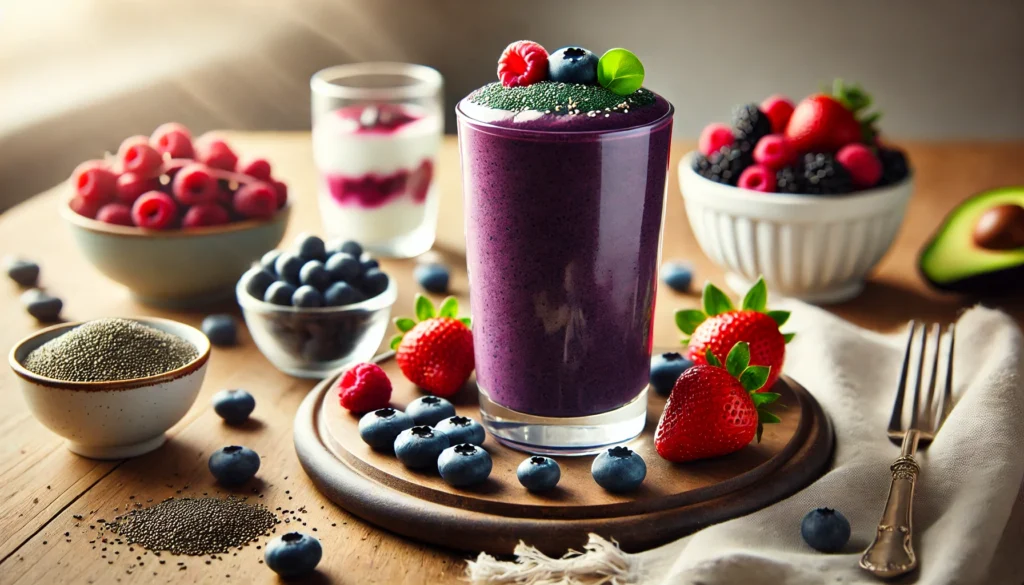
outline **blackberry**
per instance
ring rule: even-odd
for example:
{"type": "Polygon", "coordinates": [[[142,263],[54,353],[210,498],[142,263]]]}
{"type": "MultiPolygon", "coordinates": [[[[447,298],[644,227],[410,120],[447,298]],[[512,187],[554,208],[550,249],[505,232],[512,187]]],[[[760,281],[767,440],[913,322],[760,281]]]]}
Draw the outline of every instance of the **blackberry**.
{"type": "Polygon", "coordinates": [[[795,166],[787,166],[777,171],[776,176],[776,192],[780,193],[799,194],[804,192],[803,181],[803,170],[795,166]]]}
{"type": "Polygon", "coordinates": [[[809,153],[804,156],[803,167],[803,173],[804,193],[816,195],[835,195],[849,193],[854,190],[851,176],[847,170],[839,164],[831,154],[819,153],[809,153]]]}
{"type": "Polygon", "coordinates": [[[735,108],[733,115],[733,130],[737,145],[744,153],[751,153],[759,140],[763,137],[771,133],[771,123],[767,116],[760,110],[756,104],[747,104],[735,108]]]}
{"type": "Polygon", "coordinates": [[[883,171],[879,186],[895,184],[903,180],[909,175],[909,166],[905,155],[900,149],[885,148],[883,147],[878,149],[878,156],[882,164],[883,171]]]}
{"type": "Polygon", "coordinates": [[[742,151],[739,147],[731,146],[726,146],[706,157],[699,153],[694,157],[693,168],[698,174],[712,181],[735,186],[743,170],[753,162],[751,153],[742,151]]]}

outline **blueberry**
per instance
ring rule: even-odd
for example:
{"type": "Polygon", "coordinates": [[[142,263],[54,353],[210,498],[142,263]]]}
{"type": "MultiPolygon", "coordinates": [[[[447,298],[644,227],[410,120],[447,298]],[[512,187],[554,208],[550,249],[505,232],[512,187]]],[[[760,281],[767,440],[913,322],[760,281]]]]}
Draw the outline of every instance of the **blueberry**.
{"type": "Polygon", "coordinates": [[[325,261],[327,257],[325,244],[323,240],[315,235],[307,234],[301,234],[296,238],[295,247],[299,257],[306,261],[312,260],[325,261]]]}
{"type": "Polygon", "coordinates": [[[549,70],[549,79],[555,82],[589,84],[597,84],[597,67],[599,59],[595,54],[585,48],[569,46],[559,49],[550,55],[548,60],[549,70]]]}
{"type": "Polygon", "coordinates": [[[559,465],[552,458],[541,456],[533,456],[524,460],[517,468],[517,477],[520,483],[529,491],[538,493],[548,491],[554,488],[560,479],[561,474],[559,465]]]}
{"type": "Polygon", "coordinates": [[[401,432],[410,428],[415,424],[410,416],[401,411],[388,407],[370,412],[361,417],[358,426],[360,437],[372,448],[379,451],[389,452],[393,450],[396,438],[401,432]]]}
{"type": "Polygon", "coordinates": [[[418,265],[414,270],[414,277],[420,286],[427,291],[439,294],[448,292],[450,276],[448,268],[441,264],[432,263],[418,265]]]}
{"type": "Polygon", "coordinates": [[[303,308],[317,308],[324,306],[324,299],[320,291],[313,287],[308,285],[304,285],[296,289],[292,296],[291,303],[293,306],[303,308]]]}
{"type": "Polygon", "coordinates": [[[408,406],[405,411],[414,421],[418,425],[428,425],[433,426],[445,419],[457,415],[454,406],[448,401],[442,398],[434,396],[425,396],[412,401],[408,406]]]}
{"type": "Polygon", "coordinates": [[[357,281],[362,272],[361,264],[357,258],[349,254],[343,252],[339,252],[330,256],[327,261],[325,266],[332,280],[353,283],[357,281]]]}
{"type": "Polygon", "coordinates": [[[313,572],[322,558],[322,547],[320,542],[317,538],[298,532],[289,532],[267,543],[264,555],[264,560],[267,566],[281,577],[286,579],[304,576],[313,572]]]}
{"type": "Polygon", "coordinates": [[[456,444],[467,443],[475,445],[482,445],[486,438],[486,434],[482,425],[478,422],[470,418],[456,415],[442,420],[435,425],[435,428],[442,431],[448,436],[451,443],[456,444]]]}
{"type": "Polygon", "coordinates": [[[649,381],[652,388],[659,394],[665,396],[669,395],[679,377],[688,369],[694,365],[692,361],[675,352],[659,354],[652,357],[649,381]]]}
{"type": "Polygon", "coordinates": [[[265,268],[260,269],[260,270],[253,272],[248,281],[245,288],[249,294],[258,299],[263,299],[267,290],[277,279],[276,274],[265,268]]]}
{"type": "Polygon", "coordinates": [[[8,276],[18,284],[24,287],[31,287],[37,284],[40,271],[39,265],[34,262],[17,258],[8,258],[6,261],[6,269],[8,276]]]}
{"type": "Polygon", "coordinates": [[[263,301],[284,306],[290,306],[292,302],[292,298],[297,288],[286,282],[280,281],[275,281],[266,290],[263,301]]]}
{"type": "Polygon", "coordinates": [[[216,451],[210,456],[208,464],[210,471],[219,483],[226,486],[235,486],[243,484],[255,476],[260,467],[260,458],[258,454],[247,447],[239,446],[228,446],[216,451]]]}
{"type": "Polygon", "coordinates": [[[375,268],[379,268],[379,261],[373,258],[367,257],[360,262],[363,271],[365,272],[375,268]]]}
{"type": "Polygon", "coordinates": [[[493,464],[489,453],[483,449],[475,445],[467,443],[462,443],[443,450],[437,460],[438,471],[445,482],[454,487],[467,487],[481,483],[486,480],[492,469],[493,464]]]}
{"type": "Polygon", "coordinates": [[[594,459],[591,471],[596,482],[607,491],[615,493],[623,493],[635,490],[643,482],[647,470],[645,462],[641,456],[627,447],[623,446],[618,446],[609,449],[599,455],[594,459]]]}
{"type": "Polygon", "coordinates": [[[363,248],[359,243],[350,240],[341,243],[338,249],[338,251],[346,253],[356,258],[360,258],[363,253],[363,248]]]}
{"type": "Polygon", "coordinates": [[[276,277],[276,269],[275,265],[278,258],[282,252],[278,250],[270,250],[263,255],[258,264],[276,277]]]}
{"type": "Polygon", "coordinates": [[[389,282],[388,276],[377,268],[373,268],[365,272],[360,280],[359,287],[368,298],[373,298],[387,290],[389,282]]]}
{"type": "Polygon", "coordinates": [[[691,285],[693,274],[692,267],[689,263],[676,261],[665,262],[661,267],[660,272],[661,280],[672,289],[678,292],[687,292],[691,285]]]}
{"type": "Polygon", "coordinates": [[[303,259],[296,255],[288,252],[284,252],[280,254],[275,262],[275,271],[279,278],[293,285],[297,286],[301,283],[300,276],[300,272],[305,263],[303,259]]]}
{"type": "Polygon", "coordinates": [[[329,287],[324,295],[325,306],[344,306],[357,303],[366,299],[362,292],[346,282],[336,282],[329,287]]]}
{"type": "Polygon", "coordinates": [[[326,290],[331,283],[331,277],[323,263],[317,260],[310,260],[304,264],[300,272],[300,280],[301,284],[311,286],[320,291],[326,290]]]}
{"type": "Polygon", "coordinates": [[[63,302],[58,298],[50,295],[39,289],[30,289],[22,294],[20,298],[28,313],[41,322],[54,322],[59,320],[63,306],[63,302]]]}
{"type": "Polygon", "coordinates": [[[209,339],[212,344],[218,346],[229,346],[234,345],[237,341],[237,328],[235,320],[232,316],[225,314],[216,314],[207,316],[202,322],[201,327],[203,332],[209,339]]]}
{"type": "Polygon", "coordinates": [[[230,424],[239,424],[246,421],[254,410],[256,404],[253,396],[248,391],[237,389],[229,389],[217,392],[212,398],[212,402],[214,410],[224,421],[230,424]]]}
{"type": "Polygon", "coordinates": [[[417,469],[436,467],[438,458],[442,451],[449,447],[449,440],[443,432],[437,431],[430,426],[414,426],[399,433],[394,442],[394,451],[398,459],[407,467],[417,469]]]}
{"type": "Polygon", "coordinates": [[[839,552],[847,543],[851,534],[850,522],[838,511],[828,508],[819,508],[809,512],[803,519],[801,525],[801,535],[807,544],[820,552],[831,553],[839,552]]]}

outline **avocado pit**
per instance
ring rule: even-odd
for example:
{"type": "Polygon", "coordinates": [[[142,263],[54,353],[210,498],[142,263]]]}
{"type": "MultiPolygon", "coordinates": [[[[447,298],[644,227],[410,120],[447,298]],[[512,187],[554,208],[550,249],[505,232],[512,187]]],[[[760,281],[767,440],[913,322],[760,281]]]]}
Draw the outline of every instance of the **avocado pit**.
{"type": "Polygon", "coordinates": [[[1024,247],[1024,209],[1021,205],[1009,203],[995,206],[982,213],[975,225],[972,235],[974,243],[980,248],[992,250],[1011,250],[1024,247]]]}

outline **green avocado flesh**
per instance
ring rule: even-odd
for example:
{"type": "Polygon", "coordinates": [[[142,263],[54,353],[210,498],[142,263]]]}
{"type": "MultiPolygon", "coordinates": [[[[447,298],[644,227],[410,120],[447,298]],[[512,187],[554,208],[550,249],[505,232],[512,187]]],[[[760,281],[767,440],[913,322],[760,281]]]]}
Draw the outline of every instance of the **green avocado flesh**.
{"type": "Polygon", "coordinates": [[[928,282],[937,288],[959,292],[1001,294],[1024,290],[1024,247],[1007,250],[995,250],[982,248],[975,243],[973,234],[980,217],[988,210],[999,205],[1010,204],[1024,205],[1024,187],[1016,186],[996,189],[980,193],[966,200],[949,213],[933,238],[922,251],[919,262],[920,270],[928,282]]]}

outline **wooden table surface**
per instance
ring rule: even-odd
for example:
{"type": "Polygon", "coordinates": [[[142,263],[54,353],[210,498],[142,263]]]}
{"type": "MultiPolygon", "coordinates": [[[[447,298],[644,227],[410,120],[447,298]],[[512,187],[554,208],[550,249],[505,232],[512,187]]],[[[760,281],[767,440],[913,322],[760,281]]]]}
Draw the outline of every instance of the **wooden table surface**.
{"type": "MultiPolygon", "coordinates": [[[[215,349],[202,393],[188,415],[169,432],[172,438],[162,449],[132,460],[101,462],[74,456],[29,413],[11,372],[0,376],[0,583],[275,583],[277,577],[259,561],[263,553],[254,546],[219,560],[163,556],[167,564],[141,550],[92,543],[98,518],[109,520],[136,502],[157,501],[178,494],[226,493],[214,485],[205,463],[211,451],[228,444],[248,444],[264,457],[256,488],[266,505],[292,510],[302,507],[301,528],[321,538],[325,554],[313,583],[456,583],[463,575],[465,554],[422,545],[372,527],[326,501],[303,474],[292,447],[291,427],[294,410],[314,383],[280,374],[259,353],[244,330],[236,348],[215,349]],[[258,400],[253,422],[240,430],[222,425],[209,406],[210,395],[223,388],[247,388],[258,400]]],[[[912,317],[947,322],[974,300],[929,292],[915,270],[916,254],[942,218],[958,201],[984,188],[1024,183],[1024,143],[942,144],[909,144],[910,156],[917,170],[918,186],[899,237],[859,299],[831,308],[839,315],[871,329],[891,330],[912,317]]],[[[104,278],[77,252],[55,209],[60,186],[0,215],[0,254],[17,254],[40,262],[44,287],[65,300],[65,319],[78,320],[112,316],[156,315],[198,325],[205,313],[160,311],[135,303],[124,289],[104,278]]],[[[256,133],[232,135],[237,149],[245,155],[266,156],[291,187],[296,209],[287,238],[306,230],[320,230],[314,192],[315,179],[308,133],[256,133]]],[[[455,138],[447,139],[438,170],[443,196],[437,248],[459,262],[463,247],[461,187],[455,138]]],[[[722,283],[722,273],[699,252],[686,221],[672,162],[663,258],[688,258],[695,263],[698,283],[707,278],[722,283]]],[[[40,326],[19,307],[17,287],[6,279],[0,286],[0,347],[5,350],[40,326]]],[[[673,310],[697,303],[697,296],[677,294],[663,287],[658,296],[656,346],[671,346],[678,341],[672,322],[673,310]]],[[[1024,300],[990,300],[1024,323],[1024,300]]],[[[412,290],[401,290],[395,313],[411,313],[412,290]]],[[[454,289],[465,298],[466,276],[461,269],[455,273],[454,289]]],[[[385,270],[410,269],[412,261],[387,261],[385,270]]],[[[693,144],[675,143],[673,161],[693,144]]]]}

